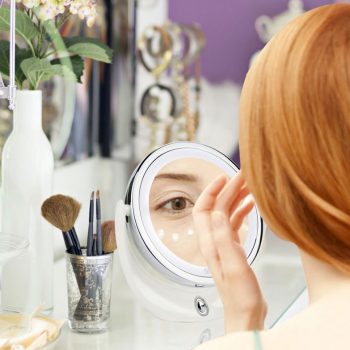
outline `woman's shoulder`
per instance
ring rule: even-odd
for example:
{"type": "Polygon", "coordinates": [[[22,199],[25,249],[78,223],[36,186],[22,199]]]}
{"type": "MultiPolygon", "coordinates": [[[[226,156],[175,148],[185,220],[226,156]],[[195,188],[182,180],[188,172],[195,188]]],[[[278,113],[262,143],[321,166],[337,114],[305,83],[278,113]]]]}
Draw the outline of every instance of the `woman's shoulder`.
{"type": "MultiPolygon", "coordinates": [[[[302,350],[307,349],[339,349],[349,349],[350,339],[350,333],[348,330],[350,306],[345,307],[344,304],[342,312],[334,304],[332,308],[329,306],[319,305],[314,307],[310,307],[294,317],[269,330],[260,331],[259,336],[262,350],[290,350],[298,349],[302,350]],[[344,312],[347,307],[349,312],[344,312]]],[[[251,331],[233,333],[213,340],[197,347],[195,350],[254,350],[258,349],[255,342],[254,333],[251,331]]]]}
{"type": "MultiPolygon", "coordinates": [[[[195,350],[265,350],[285,350],[289,349],[290,341],[288,342],[288,337],[286,337],[286,334],[283,329],[270,329],[272,330],[260,331],[258,332],[258,336],[259,340],[257,342],[256,336],[253,331],[237,332],[220,337],[196,347],[195,350]]],[[[294,348],[294,345],[290,348],[294,348]]]]}

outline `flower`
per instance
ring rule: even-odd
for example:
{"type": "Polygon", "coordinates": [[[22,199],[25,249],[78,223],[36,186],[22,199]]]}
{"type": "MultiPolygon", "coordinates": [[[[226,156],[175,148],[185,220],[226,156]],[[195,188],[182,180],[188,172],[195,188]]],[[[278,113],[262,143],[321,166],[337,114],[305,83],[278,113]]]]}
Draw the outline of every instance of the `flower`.
{"type": "Polygon", "coordinates": [[[57,7],[55,1],[49,0],[47,0],[44,4],[39,7],[39,11],[38,15],[41,21],[42,20],[43,21],[53,19],[58,14],[57,7]]]}
{"type": "Polygon", "coordinates": [[[93,26],[96,20],[96,15],[90,15],[92,16],[88,16],[87,19],[87,25],[90,29],[93,26]]]}
{"type": "MultiPolygon", "coordinates": [[[[38,16],[41,21],[51,20],[60,15],[64,14],[67,10],[74,15],[78,15],[81,20],[86,20],[87,27],[91,27],[95,24],[97,17],[97,7],[96,0],[16,0],[17,3],[22,3],[26,9],[30,9],[37,8],[37,12],[38,16]]],[[[1,1],[8,2],[11,0],[0,0],[1,1]]]]}
{"type": "Polygon", "coordinates": [[[71,1],[71,3],[69,9],[71,14],[77,14],[80,6],[80,3],[77,1],[71,1]]]}
{"type": "Polygon", "coordinates": [[[63,1],[58,0],[57,2],[56,0],[56,10],[57,14],[63,14],[65,11],[65,2],[63,1]]]}
{"type": "Polygon", "coordinates": [[[71,0],[69,8],[69,11],[73,14],[78,14],[79,18],[82,20],[86,19],[87,23],[87,24],[90,28],[95,22],[95,21],[97,14],[96,8],[96,4],[95,0],[71,0]]]}
{"type": "Polygon", "coordinates": [[[40,0],[23,0],[23,5],[27,8],[31,8],[36,7],[40,5],[40,0]]]}

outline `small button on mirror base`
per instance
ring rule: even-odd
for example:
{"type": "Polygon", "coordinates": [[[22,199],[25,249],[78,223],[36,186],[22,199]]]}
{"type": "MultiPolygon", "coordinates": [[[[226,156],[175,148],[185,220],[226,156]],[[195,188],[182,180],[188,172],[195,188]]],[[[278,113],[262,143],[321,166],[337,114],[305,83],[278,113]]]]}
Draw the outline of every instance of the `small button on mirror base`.
{"type": "Polygon", "coordinates": [[[199,297],[196,297],[194,302],[195,308],[200,316],[204,317],[208,315],[209,313],[209,308],[206,302],[203,298],[199,297]]]}

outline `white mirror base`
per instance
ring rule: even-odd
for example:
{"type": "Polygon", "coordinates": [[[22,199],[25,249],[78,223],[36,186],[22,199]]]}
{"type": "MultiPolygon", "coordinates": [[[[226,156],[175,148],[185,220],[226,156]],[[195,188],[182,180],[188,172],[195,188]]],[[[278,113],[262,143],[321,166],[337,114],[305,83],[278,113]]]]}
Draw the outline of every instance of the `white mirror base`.
{"type": "Polygon", "coordinates": [[[159,318],[165,320],[179,322],[194,322],[205,321],[223,318],[223,308],[215,287],[197,287],[182,285],[177,283],[163,275],[151,266],[147,260],[141,255],[131,235],[128,233],[126,225],[126,217],[129,211],[129,207],[127,207],[122,200],[117,203],[115,219],[118,251],[120,263],[126,279],[134,295],[143,305],[147,309],[154,315],[159,318]],[[195,305],[195,301],[197,297],[204,299],[209,310],[208,315],[204,316],[200,315],[195,305]]]}

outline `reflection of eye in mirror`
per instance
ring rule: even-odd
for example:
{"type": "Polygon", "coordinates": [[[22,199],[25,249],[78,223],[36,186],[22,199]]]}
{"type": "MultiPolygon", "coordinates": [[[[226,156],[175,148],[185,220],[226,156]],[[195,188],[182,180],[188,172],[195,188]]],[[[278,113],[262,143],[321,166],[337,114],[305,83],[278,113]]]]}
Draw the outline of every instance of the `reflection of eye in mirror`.
{"type": "MultiPolygon", "coordinates": [[[[168,249],[182,259],[194,265],[205,266],[206,264],[200,252],[198,238],[199,232],[195,232],[192,215],[193,208],[198,198],[207,185],[220,175],[226,174],[221,168],[206,160],[191,157],[189,158],[182,158],[171,162],[166,165],[157,173],[151,186],[149,203],[151,218],[154,228],[159,238],[168,249]]],[[[244,243],[247,234],[248,226],[246,222],[244,222],[239,233],[241,243],[244,243]]]]}

